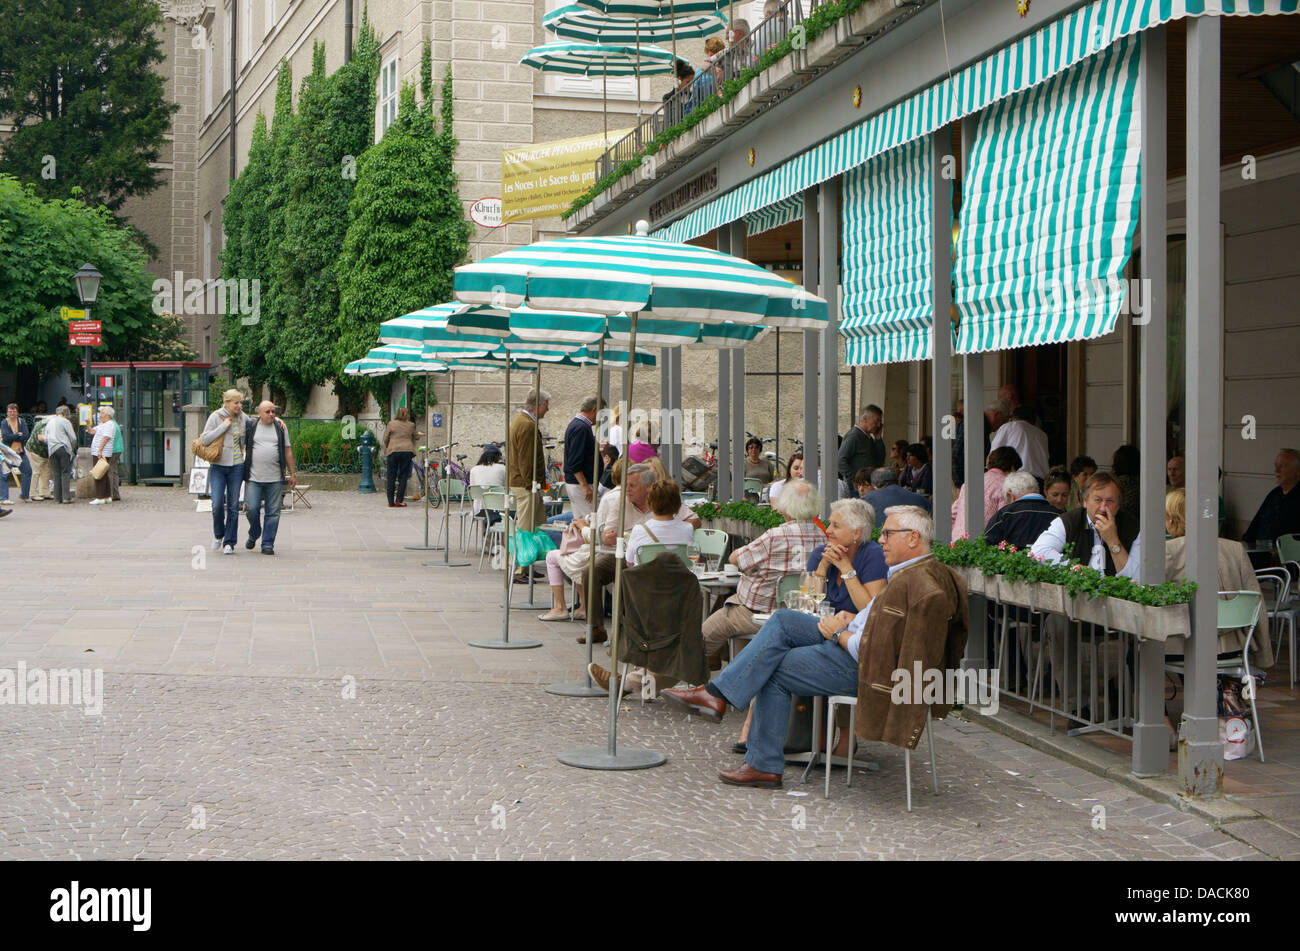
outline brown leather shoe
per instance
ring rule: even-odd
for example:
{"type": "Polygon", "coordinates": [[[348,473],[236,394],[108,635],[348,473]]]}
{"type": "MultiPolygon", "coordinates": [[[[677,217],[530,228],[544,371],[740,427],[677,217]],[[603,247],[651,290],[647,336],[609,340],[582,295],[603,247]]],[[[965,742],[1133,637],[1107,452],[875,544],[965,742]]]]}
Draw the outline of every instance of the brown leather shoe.
{"type": "Polygon", "coordinates": [[[743,763],[737,769],[721,771],[718,775],[722,782],[730,785],[770,789],[782,789],[782,776],[778,774],[764,773],[753,768],[747,763],[743,763]]]}
{"type": "Polygon", "coordinates": [[[610,689],[610,685],[611,679],[618,681],[624,694],[630,692],[632,688],[621,680],[623,679],[613,675],[607,670],[593,662],[587,666],[589,675],[595,684],[608,693],[610,689]]]}
{"type": "MultiPolygon", "coordinates": [[[[602,627],[596,627],[593,632],[593,638],[592,643],[595,644],[605,643],[607,640],[607,631],[602,627]]],[[[582,644],[586,644],[586,634],[576,636],[577,643],[582,644]]]]}
{"type": "Polygon", "coordinates": [[[713,696],[702,686],[686,690],[672,689],[661,691],[661,696],[676,706],[682,707],[689,713],[720,721],[725,714],[727,702],[713,696]]]}

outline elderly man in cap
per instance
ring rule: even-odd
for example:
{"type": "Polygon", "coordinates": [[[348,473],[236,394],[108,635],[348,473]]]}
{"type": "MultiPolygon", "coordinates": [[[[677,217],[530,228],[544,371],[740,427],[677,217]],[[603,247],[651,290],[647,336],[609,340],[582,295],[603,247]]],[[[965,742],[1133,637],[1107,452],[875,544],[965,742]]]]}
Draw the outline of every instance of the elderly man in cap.
{"type": "Polygon", "coordinates": [[[894,506],[914,505],[923,509],[928,513],[932,511],[932,504],[925,496],[899,485],[900,473],[891,466],[882,466],[871,472],[870,478],[871,490],[861,497],[870,504],[876,512],[883,512],[894,506]]]}

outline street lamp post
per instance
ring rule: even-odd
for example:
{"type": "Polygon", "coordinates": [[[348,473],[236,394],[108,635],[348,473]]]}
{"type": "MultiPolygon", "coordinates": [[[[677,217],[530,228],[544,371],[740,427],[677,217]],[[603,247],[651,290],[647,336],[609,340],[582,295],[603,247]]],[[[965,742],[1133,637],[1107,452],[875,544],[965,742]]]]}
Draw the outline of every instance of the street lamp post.
{"type": "MultiPolygon", "coordinates": [[[[89,319],[91,308],[96,302],[99,285],[103,276],[91,263],[86,263],[79,269],[74,278],[79,298],[85,312],[85,319],[89,319]]],[[[90,366],[91,348],[88,344],[84,349],[83,390],[85,398],[91,407],[91,417],[93,423],[95,410],[94,401],[91,395],[91,370],[90,366]]]]}

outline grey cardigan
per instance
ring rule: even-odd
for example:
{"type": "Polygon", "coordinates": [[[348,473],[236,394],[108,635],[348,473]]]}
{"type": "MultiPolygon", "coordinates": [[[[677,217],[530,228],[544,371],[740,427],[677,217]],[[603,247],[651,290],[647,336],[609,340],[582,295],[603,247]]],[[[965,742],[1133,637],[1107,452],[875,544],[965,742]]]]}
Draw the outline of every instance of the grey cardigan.
{"type": "Polygon", "coordinates": [[[231,426],[232,419],[223,407],[210,414],[199,440],[205,445],[209,445],[219,438],[223,440],[221,456],[215,464],[226,466],[236,465],[235,456],[235,442],[237,438],[245,452],[247,448],[242,446],[243,425],[248,419],[240,410],[237,426],[231,426]]]}

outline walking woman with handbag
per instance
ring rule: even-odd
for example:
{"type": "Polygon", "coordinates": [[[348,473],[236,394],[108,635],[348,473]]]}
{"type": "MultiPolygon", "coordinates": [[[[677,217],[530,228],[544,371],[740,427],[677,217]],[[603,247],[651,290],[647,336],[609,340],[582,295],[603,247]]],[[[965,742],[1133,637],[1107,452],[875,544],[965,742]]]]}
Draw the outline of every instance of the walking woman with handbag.
{"type": "Polygon", "coordinates": [[[113,449],[117,436],[118,427],[114,419],[115,411],[112,406],[99,406],[99,423],[93,430],[94,434],[91,451],[93,461],[91,473],[94,483],[96,498],[91,501],[92,505],[112,503],[110,470],[114,464],[114,453],[113,449]]]}
{"type": "Polygon", "coordinates": [[[235,388],[224,391],[222,408],[211,413],[197,442],[206,448],[220,442],[220,455],[210,460],[209,479],[209,492],[212,501],[213,535],[212,550],[221,548],[224,554],[234,555],[238,531],[238,515],[240,490],[243,479],[243,466],[245,455],[244,436],[246,417],[242,410],[243,393],[235,388]]]}

